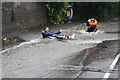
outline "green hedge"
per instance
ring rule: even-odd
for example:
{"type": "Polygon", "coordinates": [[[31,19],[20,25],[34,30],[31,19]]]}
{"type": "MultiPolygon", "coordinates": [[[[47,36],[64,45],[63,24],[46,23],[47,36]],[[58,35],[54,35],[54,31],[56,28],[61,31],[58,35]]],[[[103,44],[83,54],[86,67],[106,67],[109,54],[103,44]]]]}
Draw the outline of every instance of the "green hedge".
{"type": "MultiPolygon", "coordinates": [[[[73,21],[85,21],[89,18],[95,18],[99,21],[106,21],[110,19],[111,18],[117,17],[118,15],[118,7],[119,3],[117,2],[74,2],[73,5],[73,14],[74,12],[73,17],[73,21]]],[[[69,3],[67,2],[49,2],[45,4],[46,10],[47,8],[48,18],[48,22],[52,24],[61,24],[65,22],[66,19],[67,21],[66,14],[69,3]]]]}
{"type": "Polygon", "coordinates": [[[86,19],[93,17],[91,18],[95,18],[99,21],[105,21],[110,19],[111,18],[117,17],[118,15],[118,4],[120,3],[114,2],[82,2],[78,3],[74,3],[74,14],[73,19],[76,20],[80,20],[78,21],[84,20],[88,20],[86,19]]]}
{"type": "Polygon", "coordinates": [[[48,2],[50,3],[46,3],[45,6],[47,9],[47,11],[48,15],[47,13],[48,17],[48,22],[52,24],[60,24],[64,23],[64,22],[66,19],[66,10],[69,4],[66,2],[48,2]]]}

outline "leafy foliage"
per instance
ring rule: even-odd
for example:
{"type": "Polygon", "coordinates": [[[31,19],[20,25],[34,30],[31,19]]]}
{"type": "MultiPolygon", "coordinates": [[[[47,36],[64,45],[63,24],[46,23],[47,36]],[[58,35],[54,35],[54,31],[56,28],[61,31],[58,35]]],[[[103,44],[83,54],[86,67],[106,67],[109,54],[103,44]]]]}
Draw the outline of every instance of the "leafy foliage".
{"type": "Polygon", "coordinates": [[[48,2],[50,3],[46,3],[46,5],[45,5],[47,9],[48,17],[48,22],[54,24],[59,24],[64,23],[64,22],[66,19],[66,10],[69,4],[66,2],[48,2]]]}
{"type": "MultiPolygon", "coordinates": [[[[73,21],[85,21],[89,18],[95,18],[99,21],[106,21],[110,19],[111,18],[118,17],[118,7],[119,3],[117,2],[74,2],[73,5],[73,21]]],[[[48,18],[48,22],[54,24],[59,24],[64,23],[64,22],[66,19],[66,11],[68,7],[69,3],[67,2],[49,2],[45,4],[46,8],[47,8],[48,18]]]]}
{"type": "Polygon", "coordinates": [[[95,18],[100,21],[105,21],[109,19],[110,18],[117,17],[118,15],[118,3],[116,2],[117,3],[113,2],[115,3],[111,2],[82,2],[80,3],[74,3],[74,12],[75,12],[74,16],[74,20],[85,20],[89,18],[95,18]]]}

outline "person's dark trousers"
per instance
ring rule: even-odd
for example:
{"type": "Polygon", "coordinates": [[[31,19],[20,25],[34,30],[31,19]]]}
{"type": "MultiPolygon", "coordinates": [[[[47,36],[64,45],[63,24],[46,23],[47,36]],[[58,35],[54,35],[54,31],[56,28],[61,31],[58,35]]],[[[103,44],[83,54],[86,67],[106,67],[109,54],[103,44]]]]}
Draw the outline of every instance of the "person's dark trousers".
{"type": "Polygon", "coordinates": [[[89,26],[87,30],[85,31],[88,32],[96,32],[97,30],[96,26],[89,26]]]}

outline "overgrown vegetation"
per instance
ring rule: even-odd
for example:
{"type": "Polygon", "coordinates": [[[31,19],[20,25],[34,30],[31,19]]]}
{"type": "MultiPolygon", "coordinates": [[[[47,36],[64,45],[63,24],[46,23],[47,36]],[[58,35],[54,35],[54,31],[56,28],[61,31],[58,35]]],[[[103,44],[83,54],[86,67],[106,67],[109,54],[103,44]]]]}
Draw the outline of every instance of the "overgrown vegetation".
{"type": "Polygon", "coordinates": [[[115,3],[111,2],[83,2],[81,3],[74,3],[74,13],[75,11],[74,16],[74,20],[85,20],[92,17],[93,18],[95,18],[99,21],[105,21],[110,19],[111,18],[117,17],[118,15],[118,4],[120,3],[115,2],[117,3],[113,2],[115,3]]]}
{"type": "Polygon", "coordinates": [[[66,2],[48,2],[50,3],[46,3],[45,5],[47,9],[47,14],[48,12],[47,16],[48,14],[48,22],[54,24],[60,24],[64,23],[64,22],[66,19],[66,10],[69,4],[66,2]]]}
{"type": "MultiPolygon", "coordinates": [[[[117,2],[74,2],[73,5],[73,9],[74,13],[73,17],[73,21],[85,21],[89,18],[95,18],[99,21],[106,21],[110,19],[111,18],[118,17],[118,7],[119,3],[117,2]]],[[[56,24],[60,24],[65,22],[66,18],[66,11],[69,4],[70,3],[64,2],[48,2],[50,3],[46,3],[46,5],[45,5],[47,9],[48,17],[48,19],[49,23],[56,24]]]]}

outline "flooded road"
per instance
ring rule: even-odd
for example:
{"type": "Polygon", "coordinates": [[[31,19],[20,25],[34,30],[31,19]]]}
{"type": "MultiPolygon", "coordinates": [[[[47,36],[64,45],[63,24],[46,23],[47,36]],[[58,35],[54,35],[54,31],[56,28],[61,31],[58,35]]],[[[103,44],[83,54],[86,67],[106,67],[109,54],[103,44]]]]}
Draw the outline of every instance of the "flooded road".
{"type": "MultiPolygon", "coordinates": [[[[75,32],[76,36],[74,40],[62,40],[58,41],[58,40],[47,39],[43,39],[41,36],[41,32],[38,30],[34,32],[27,32],[27,34],[23,33],[18,36],[22,39],[26,41],[21,43],[20,44],[10,48],[6,49],[1,52],[2,56],[2,72],[3,70],[2,77],[5,78],[71,78],[75,79],[80,78],[103,78],[104,74],[109,70],[112,75],[110,77],[118,78],[118,62],[114,70],[110,70],[109,67],[113,61],[117,54],[119,54],[118,49],[118,33],[119,35],[118,27],[118,23],[116,22],[112,23],[111,22],[107,23],[99,23],[98,28],[99,26],[99,31],[96,33],[86,33],[81,24],[81,23],[74,24],[62,25],[58,28],[62,28],[64,26],[65,31],[61,34],[67,34],[71,35],[75,32]],[[110,27],[105,27],[108,26],[110,27]]],[[[52,32],[60,29],[55,28],[52,32]]]]}

